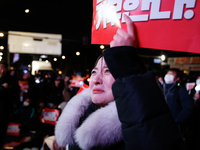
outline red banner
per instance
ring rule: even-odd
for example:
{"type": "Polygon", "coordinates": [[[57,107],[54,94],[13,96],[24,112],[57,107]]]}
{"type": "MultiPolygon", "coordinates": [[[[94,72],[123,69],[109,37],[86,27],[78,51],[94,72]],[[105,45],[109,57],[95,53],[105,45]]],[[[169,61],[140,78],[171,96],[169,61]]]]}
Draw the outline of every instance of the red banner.
{"type": "Polygon", "coordinates": [[[21,124],[17,123],[9,123],[7,130],[7,135],[18,136],[19,136],[20,132],[20,128],[21,124]]]}
{"type": "Polygon", "coordinates": [[[89,86],[87,84],[83,83],[83,84],[78,91],[77,94],[81,93],[84,89],[89,88],[89,86]]]}
{"type": "Polygon", "coordinates": [[[43,123],[45,123],[55,125],[57,120],[58,120],[58,119],[60,112],[60,111],[56,109],[44,108],[42,114],[40,121],[43,123]]]}
{"type": "Polygon", "coordinates": [[[200,21],[200,2],[196,0],[93,0],[93,12],[92,35],[92,44],[104,44],[109,45],[113,38],[118,28],[122,28],[126,30],[126,25],[122,14],[127,14],[135,24],[137,30],[137,34],[139,42],[139,47],[157,49],[167,50],[182,51],[187,52],[200,53],[200,27],[199,29],[200,21]]]}
{"type": "Polygon", "coordinates": [[[186,83],[186,90],[188,91],[194,88],[195,84],[196,83],[186,83]]]}
{"type": "Polygon", "coordinates": [[[83,85],[84,81],[85,78],[80,76],[81,77],[77,76],[74,76],[71,81],[71,82],[70,86],[75,87],[81,87],[83,85]]]}
{"type": "Polygon", "coordinates": [[[18,83],[20,87],[21,90],[25,89],[29,89],[29,86],[28,81],[24,80],[26,81],[20,80],[19,79],[18,83]]]}
{"type": "Polygon", "coordinates": [[[72,79],[70,85],[72,87],[76,87],[81,88],[79,87],[83,86],[84,82],[85,79],[89,78],[89,74],[88,74],[84,77],[79,76],[81,75],[73,76],[72,75],[72,79]]]}

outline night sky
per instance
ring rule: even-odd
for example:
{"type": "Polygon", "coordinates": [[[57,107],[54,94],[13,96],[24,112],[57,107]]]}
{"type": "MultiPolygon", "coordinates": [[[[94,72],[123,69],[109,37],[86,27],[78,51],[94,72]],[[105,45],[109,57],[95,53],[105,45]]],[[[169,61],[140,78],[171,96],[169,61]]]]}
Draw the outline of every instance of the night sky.
{"type": "Polygon", "coordinates": [[[0,0],[0,15],[1,21],[0,30],[5,30],[26,31],[32,32],[55,33],[63,34],[63,38],[81,40],[84,35],[90,37],[91,33],[92,15],[92,0],[83,1],[69,0],[17,0],[19,1],[13,0],[0,0]],[[24,13],[27,8],[31,11],[28,13],[24,13]]]}

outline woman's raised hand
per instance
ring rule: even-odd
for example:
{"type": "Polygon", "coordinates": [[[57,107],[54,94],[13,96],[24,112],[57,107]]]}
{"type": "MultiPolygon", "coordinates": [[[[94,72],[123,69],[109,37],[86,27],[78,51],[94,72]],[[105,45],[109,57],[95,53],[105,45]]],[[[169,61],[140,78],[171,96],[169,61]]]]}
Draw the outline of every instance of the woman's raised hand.
{"type": "Polygon", "coordinates": [[[131,19],[126,15],[124,15],[124,17],[127,27],[127,33],[124,29],[120,28],[119,28],[114,36],[112,41],[110,43],[110,47],[123,46],[128,46],[137,47],[137,39],[136,37],[134,25],[131,19]]]}

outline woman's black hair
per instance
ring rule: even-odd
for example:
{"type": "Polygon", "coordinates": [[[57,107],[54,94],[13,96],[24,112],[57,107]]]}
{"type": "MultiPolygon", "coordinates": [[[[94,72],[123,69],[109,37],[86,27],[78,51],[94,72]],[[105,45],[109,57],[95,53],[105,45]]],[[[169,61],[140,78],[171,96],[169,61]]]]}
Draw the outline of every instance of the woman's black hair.
{"type": "Polygon", "coordinates": [[[99,56],[98,57],[96,60],[94,67],[96,67],[97,64],[100,58],[104,57],[104,53],[103,53],[99,56]]]}

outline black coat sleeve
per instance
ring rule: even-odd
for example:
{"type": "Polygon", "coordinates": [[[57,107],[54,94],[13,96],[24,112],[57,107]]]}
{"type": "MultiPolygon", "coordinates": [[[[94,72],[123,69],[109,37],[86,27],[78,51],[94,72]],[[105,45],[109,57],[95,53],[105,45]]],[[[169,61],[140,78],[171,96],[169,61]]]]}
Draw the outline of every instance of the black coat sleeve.
{"type": "Polygon", "coordinates": [[[110,71],[116,80],[112,87],[113,93],[116,103],[119,118],[122,124],[122,132],[124,140],[126,146],[126,150],[134,150],[132,149],[141,150],[164,150],[177,149],[179,148],[180,140],[178,129],[161,92],[157,85],[152,73],[152,72],[145,73],[145,69],[144,66],[139,59],[137,55],[136,49],[129,47],[117,47],[108,49],[104,53],[104,57],[108,67],[110,71]]]}

